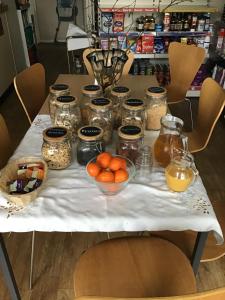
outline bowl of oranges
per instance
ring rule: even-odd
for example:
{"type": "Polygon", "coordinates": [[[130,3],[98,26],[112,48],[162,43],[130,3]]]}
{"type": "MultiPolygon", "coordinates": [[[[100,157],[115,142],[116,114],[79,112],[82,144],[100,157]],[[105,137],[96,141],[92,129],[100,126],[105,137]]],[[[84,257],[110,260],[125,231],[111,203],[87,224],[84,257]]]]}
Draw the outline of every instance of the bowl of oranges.
{"type": "Polygon", "coordinates": [[[95,158],[94,158],[87,164],[86,169],[88,175],[104,194],[109,195],[115,195],[124,189],[135,175],[135,167],[132,161],[131,162],[128,158],[117,155],[113,155],[108,152],[102,152],[95,158]]]}

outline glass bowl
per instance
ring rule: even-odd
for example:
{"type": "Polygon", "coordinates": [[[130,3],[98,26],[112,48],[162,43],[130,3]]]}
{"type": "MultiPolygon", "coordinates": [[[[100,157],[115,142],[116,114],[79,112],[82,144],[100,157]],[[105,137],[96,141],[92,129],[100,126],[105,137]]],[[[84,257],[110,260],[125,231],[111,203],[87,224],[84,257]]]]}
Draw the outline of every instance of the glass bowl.
{"type": "Polygon", "coordinates": [[[96,178],[89,175],[87,170],[90,163],[96,162],[96,158],[91,159],[88,163],[86,167],[86,171],[88,176],[91,180],[93,182],[97,185],[101,192],[106,195],[111,196],[115,195],[122,191],[134,177],[136,172],[135,166],[133,162],[127,158],[122,156],[117,155],[113,155],[113,157],[117,157],[122,158],[126,161],[126,171],[128,172],[129,176],[129,177],[127,180],[120,183],[108,183],[96,181],[95,179],[96,178]]]}

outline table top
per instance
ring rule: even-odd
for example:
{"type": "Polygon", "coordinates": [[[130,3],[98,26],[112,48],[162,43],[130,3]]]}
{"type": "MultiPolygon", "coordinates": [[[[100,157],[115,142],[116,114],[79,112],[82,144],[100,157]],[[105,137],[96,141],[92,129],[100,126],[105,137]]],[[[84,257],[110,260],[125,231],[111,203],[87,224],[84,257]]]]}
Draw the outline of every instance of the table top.
{"type": "MultiPolygon", "coordinates": [[[[163,169],[154,169],[149,178],[135,178],[120,194],[113,196],[107,196],[101,193],[95,184],[91,182],[86,173],[85,167],[80,166],[74,158],[72,165],[64,170],[49,170],[47,179],[38,197],[25,208],[16,212],[8,217],[8,209],[0,209],[1,232],[7,232],[12,231],[16,232],[37,231],[77,231],[92,232],[101,231],[105,232],[126,231],[141,231],[148,230],[152,231],[163,230],[183,231],[188,229],[200,232],[213,230],[218,243],[224,242],[222,232],[200,177],[195,182],[185,193],[176,193],[168,190],[163,169]]],[[[28,156],[41,156],[42,131],[51,125],[50,117],[45,112],[45,106],[34,121],[14,154],[13,158],[28,156]]],[[[76,84],[81,76],[68,75],[60,75],[57,82],[67,83],[73,79],[76,84]]],[[[6,207],[6,200],[0,195],[0,208],[6,207]]],[[[81,86],[77,84],[72,91],[76,94],[81,86]]],[[[152,132],[147,132],[150,137],[152,132]]],[[[76,150],[73,154],[76,158],[76,150]]],[[[149,80],[145,84],[149,85],[149,80]]]]}

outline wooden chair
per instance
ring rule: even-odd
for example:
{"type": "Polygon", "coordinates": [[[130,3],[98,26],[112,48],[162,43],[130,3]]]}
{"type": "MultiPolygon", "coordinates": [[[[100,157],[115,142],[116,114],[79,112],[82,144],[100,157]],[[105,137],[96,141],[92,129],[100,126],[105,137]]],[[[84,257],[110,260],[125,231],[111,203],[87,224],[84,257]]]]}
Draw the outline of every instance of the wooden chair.
{"type": "Polygon", "coordinates": [[[34,119],[38,113],[41,107],[45,100],[46,96],[45,70],[42,64],[37,63],[26,69],[17,75],[14,79],[14,86],[18,97],[21,103],[26,114],[30,124],[31,124],[34,119]]]}
{"type": "Polygon", "coordinates": [[[75,297],[86,296],[115,297],[144,297],[171,296],[195,293],[196,289],[195,277],[189,261],[179,248],[163,239],[152,237],[128,237],[109,240],[105,241],[90,248],[81,256],[76,265],[74,276],[75,297]]]}
{"type": "MultiPolygon", "coordinates": [[[[83,59],[84,63],[89,75],[94,75],[91,64],[90,63],[87,58],[87,55],[94,51],[98,50],[101,51],[101,49],[98,49],[88,48],[83,51],[83,59]]],[[[128,58],[128,59],[124,66],[123,70],[122,75],[128,75],[129,72],[132,65],[134,59],[134,55],[133,52],[129,51],[127,52],[128,58]]]]}
{"type": "Polygon", "coordinates": [[[2,169],[6,164],[12,153],[12,148],[10,136],[4,119],[0,113],[0,169],[2,169]]]}
{"type": "Polygon", "coordinates": [[[176,42],[172,42],[169,46],[168,54],[169,56],[169,63],[170,69],[171,83],[166,87],[168,92],[167,97],[168,103],[176,103],[184,100],[187,92],[190,87],[193,80],[205,58],[205,49],[197,47],[193,45],[186,45],[176,42]]]}
{"type": "Polygon", "coordinates": [[[212,134],[214,128],[223,110],[225,102],[225,92],[220,85],[211,78],[207,78],[203,83],[200,96],[199,103],[198,113],[196,126],[192,132],[186,134],[188,138],[189,149],[192,153],[200,151],[206,148],[212,134]]]}

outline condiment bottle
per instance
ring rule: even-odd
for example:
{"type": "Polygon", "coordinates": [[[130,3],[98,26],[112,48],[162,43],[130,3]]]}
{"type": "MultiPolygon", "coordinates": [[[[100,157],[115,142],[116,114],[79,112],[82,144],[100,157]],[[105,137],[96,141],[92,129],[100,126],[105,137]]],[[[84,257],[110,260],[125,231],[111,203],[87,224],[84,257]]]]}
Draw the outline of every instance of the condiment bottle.
{"type": "Polygon", "coordinates": [[[113,104],[113,118],[114,128],[118,129],[117,128],[121,125],[121,111],[122,105],[125,100],[129,99],[131,93],[130,89],[124,86],[117,86],[112,89],[110,99],[112,100],[113,104]]]}
{"type": "Polygon", "coordinates": [[[146,94],[146,129],[149,130],[159,130],[161,126],[161,122],[160,124],[161,117],[165,116],[167,111],[167,104],[166,99],[167,101],[166,93],[167,95],[166,89],[162,87],[151,87],[147,89],[146,94]]]}
{"type": "Polygon", "coordinates": [[[95,126],[84,126],[78,130],[78,139],[79,137],[77,148],[77,159],[78,163],[82,165],[86,165],[89,161],[97,156],[97,155],[105,150],[105,147],[103,139],[103,131],[104,130],[99,127],[95,126]]]}
{"type": "Polygon", "coordinates": [[[80,103],[80,106],[82,118],[82,124],[84,125],[88,125],[88,115],[87,117],[88,111],[88,106],[90,103],[92,99],[102,96],[102,90],[100,86],[98,85],[87,85],[82,87],[82,95],[80,103]]]}
{"type": "Polygon", "coordinates": [[[111,140],[113,127],[112,106],[112,102],[110,99],[104,98],[95,98],[97,99],[92,99],[90,105],[89,104],[88,117],[89,125],[96,126],[102,128],[104,131],[103,138],[105,142],[105,143],[109,143],[111,140]]]}
{"type": "Polygon", "coordinates": [[[81,124],[81,116],[80,109],[78,105],[77,100],[75,97],[71,96],[61,96],[56,99],[55,103],[56,107],[54,125],[58,126],[62,126],[67,128],[73,141],[74,141],[77,134],[77,131],[81,124]]]}
{"type": "Polygon", "coordinates": [[[56,107],[55,102],[56,104],[56,99],[61,96],[65,96],[70,94],[70,90],[68,85],[64,84],[53,84],[55,85],[51,85],[49,89],[50,94],[49,95],[49,111],[52,123],[54,124],[55,114],[56,107]]]}
{"type": "Polygon", "coordinates": [[[145,125],[145,110],[144,101],[140,99],[128,99],[124,101],[122,109],[122,125],[133,125],[141,127],[144,131],[145,125]]]}
{"type": "Polygon", "coordinates": [[[139,154],[139,150],[141,146],[143,141],[143,137],[142,128],[137,126],[131,125],[127,125],[125,126],[121,126],[118,130],[118,137],[119,137],[117,145],[117,154],[126,157],[135,163],[137,158],[139,154]]]}
{"type": "Polygon", "coordinates": [[[183,192],[193,183],[194,179],[196,179],[198,175],[198,172],[194,164],[194,160],[192,155],[189,153],[185,151],[179,150],[176,155],[172,158],[170,164],[166,167],[165,171],[166,181],[168,186],[172,191],[179,192],[183,192]]]}
{"type": "Polygon", "coordinates": [[[161,118],[161,126],[160,133],[154,144],[154,156],[159,165],[165,168],[170,162],[172,154],[175,148],[176,149],[183,149],[185,146],[183,142],[182,136],[181,134],[183,125],[183,121],[182,120],[169,114],[161,118]]]}
{"type": "Polygon", "coordinates": [[[42,157],[47,163],[49,168],[52,169],[64,169],[68,167],[71,163],[72,161],[72,148],[67,129],[62,127],[50,127],[43,131],[42,157]]]}

